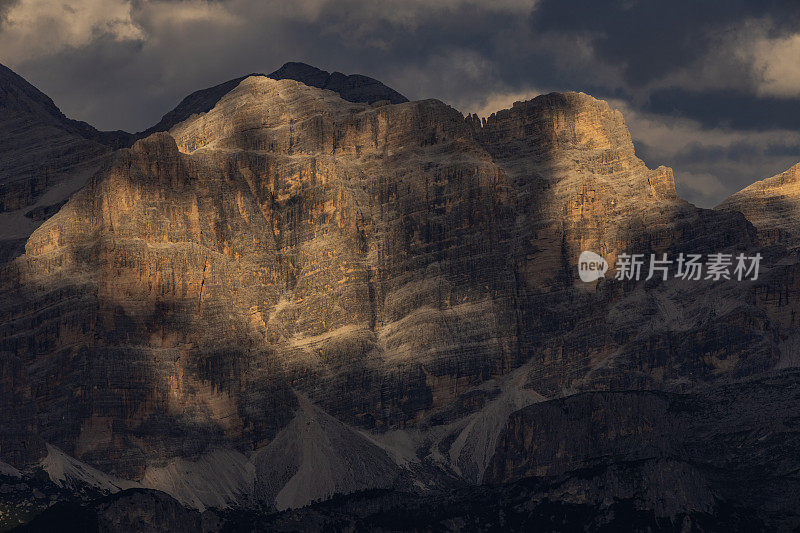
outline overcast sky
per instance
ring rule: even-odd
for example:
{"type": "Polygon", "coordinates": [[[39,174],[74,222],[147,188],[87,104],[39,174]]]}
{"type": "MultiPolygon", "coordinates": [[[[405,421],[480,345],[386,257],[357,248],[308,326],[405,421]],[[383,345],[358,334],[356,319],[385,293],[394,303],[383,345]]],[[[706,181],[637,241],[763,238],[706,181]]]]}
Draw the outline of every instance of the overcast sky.
{"type": "Polygon", "coordinates": [[[324,69],[374,76],[412,99],[437,97],[463,111],[484,115],[548,91],[580,90],[607,100],[624,113],[640,155],[651,167],[664,164],[674,167],[680,195],[701,206],[711,207],[728,195],[758,179],[775,175],[800,160],[800,2],[723,0],[686,1],[512,0],[218,0],[214,1],[134,0],[0,0],[0,60],[49,95],[68,116],[86,121],[102,129],[142,130],[153,124],[188,93],[251,72],[269,73],[288,61],[303,61],[324,69]]]}

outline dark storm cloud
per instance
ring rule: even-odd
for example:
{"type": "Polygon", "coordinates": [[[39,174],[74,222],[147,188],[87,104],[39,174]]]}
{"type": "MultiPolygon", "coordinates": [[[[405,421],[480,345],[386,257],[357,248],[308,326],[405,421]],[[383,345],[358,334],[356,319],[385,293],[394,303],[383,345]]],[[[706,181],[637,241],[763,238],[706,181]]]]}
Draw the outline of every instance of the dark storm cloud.
{"type": "Polygon", "coordinates": [[[11,7],[16,4],[19,0],[0,0],[0,31],[2,31],[2,26],[6,19],[7,14],[11,7]]]}
{"type": "Polygon", "coordinates": [[[679,88],[657,89],[649,95],[649,101],[642,107],[648,112],[667,115],[672,114],[682,116],[696,120],[706,127],[724,127],[748,130],[768,130],[777,128],[796,129],[800,124],[800,99],[792,99],[772,97],[761,97],[744,94],[733,90],[721,90],[702,92],[694,92],[679,88]]]}
{"type": "MultiPolygon", "coordinates": [[[[792,158],[800,160],[800,141],[782,140],[800,124],[800,72],[776,79],[774,74],[793,62],[794,41],[780,41],[800,32],[800,9],[794,1],[635,1],[601,2],[585,0],[441,0],[435,3],[422,0],[297,0],[293,2],[250,0],[198,1],[108,0],[101,14],[90,0],[67,0],[66,5],[51,3],[27,35],[18,24],[12,33],[0,30],[0,62],[6,63],[51,96],[66,113],[106,129],[142,130],[153,124],[186,94],[251,72],[270,72],[287,61],[303,61],[325,69],[374,76],[412,99],[437,97],[466,112],[489,112],[550,90],[580,90],[611,101],[623,110],[645,161],[650,165],[669,164],[675,167],[676,178],[686,198],[709,206],[749,181],[771,175],[792,158]]],[[[31,9],[45,9],[26,0],[0,0],[0,17],[18,9],[33,21],[31,9]]]]}
{"type": "Polygon", "coordinates": [[[735,163],[743,163],[758,157],[771,156],[796,156],[800,148],[800,144],[789,142],[773,142],[760,146],[744,141],[737,141],[727,145],[717,145],[705,146],[698,143],[691,143],[675,154],[673,158],[676,164],[713,164],[723,158],[735,163]]]}
{"type": "MultiPolygon", "coordinates": [[[[800,15],[796,0],[708,0],[700,1],[674,0],[657,0],[653,1],[621,0],[606,2],[590,0],[542,0],[531,16],[532,26],[538,31],[585,32],[594,36],[594,48],[599,60],[624,65],[625,81],[633,85],[639,85],[662,77],[693,63],[719,42],[720,35],[733,30],[743,21],[769,16],[773,21],[772,34],[796,30],[800,15]]],[[[740,74],[748,74],[745,69],[740,74]]]]}

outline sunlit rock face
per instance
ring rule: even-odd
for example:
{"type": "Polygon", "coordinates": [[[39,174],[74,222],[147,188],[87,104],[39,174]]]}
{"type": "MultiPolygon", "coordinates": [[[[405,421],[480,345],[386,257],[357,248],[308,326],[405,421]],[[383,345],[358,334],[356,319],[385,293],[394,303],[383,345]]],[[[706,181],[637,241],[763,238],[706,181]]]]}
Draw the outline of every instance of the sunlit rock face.
{"type": "MultiPolygon", "coordinates": [[[[337,72],[331,73],[303,63],[289,62],[267,76],[275,80],[287,79],[298,81],[308,86],[332,91],[338,94],[342,99],[353,102],[374,103],[378,102],[403,103],[409,101],[406,97],[375,79],[361,75],[347,75],[337,72]]],[[[172,110],[163,116],[158,123],[144,131],[136,134],[135,138],[141,138],[157,132],[168,131],[174,126],[196,114],[202,114],[209,111],[227,94],[238,86],[240,82],[249,76],[242,76],[208,88],[196,91],[185,98],[172,110]]],[[[265,76],[262,74],[254,74],[251,76],[265,76]]]]}
{"type": "Polygon", "coordinates": [[[435,101],[371,108],[295,82],[252,76],[222,100],[211,112],[141,141],[125,151],[28,241],[25,257],[9,266],[2,279],[10,318],[3,324],[3,345],[27,361],[33,383],[44,384],[34,395],[42,402],[59,397],[41,419],[51,430],[43,439],[108,470],[138,476],[149,458],[188,455],[222,440],[247,449],[266,444],[294,415],[293,387],[344,420],[373,428],[411,424],[420,412],[447,401],[459,388],[519,364],[512,303],[514,278],[505,259],[511,236],[500,232],[510,214],[508,187],[457,111],[435,101]]]}
{"type": "Polygon", "coordinates": [[[800,212],[800,162],[789,169],[773,177],[756,182],[731,196],[715,208],[720,211],[739,211],[757,228],[761,240],[766,244],[780,244],[795,248],[800,242],[800,229],[798,223],[800,212]]]}
{"type": "Polygon", "coordinates": [[[765,311],[773,286],[767,271],[759,284],[579,282],[575,264],[582,249],[601,253],[612,265],[618,253],[748,251],[757,245],[754,228],[740,213],[700,210],[677,198],[670,168],[648,169],[637,156],[621,115],[606,104],[581,93],[549,94],[493,115],[484,124],[435,100],[391,104],[348,102],[335,93],[294,81],[252,76],[240,81],[209,108],[123,149],[27,241],[24,254],[0,271],[0,350],[13,355],[13,377],[0,398],[25,398],[26,410],[15,416],[15,432],[31,442],[3,459],[21,465],[42,458],[47,443],[108,473],[167,490],[188,505],[215,505],[239,497],[283,508],[367,486],[412,486],[416,475],[432,486],[457,479],[478,483],[488,468],[509,415],[529,405],[583,390],[682,389],[774,368],[781,359],[789,312],[780,302],[765,311]],[[224,448],[226,486],[204,492],[180,476],[203,476],[196,460],[222,468],[209,452],[224,448]],[[324,454],[328,459],[321,491],[299,490],[324,454]],[[293,444],[307,436],[320,445],[310,450],[293,444]]]}
{"type": "Polygon", "coordinates": [[[518,273],[528,290],[525,323],[541,337],[533,356],[540,363],[530,376],[538,392],[550,396],[578,390],[681,387],[688,383],[768,368],[778,360],[777,349],[768,332],[773,326],[762,320],[754,298],[743,285],[651,281],[647,284],[624,284],[602,280],[596,285],[577,282],[576,262],[583,249],[600,253],[612,266],[606,277],[613,277],[618,253],[669,254],[674,258],[679,253],[710,253],[732,249],[748,249],[755,245],[753,229],[739,213],[721,213],[696,208],[676,196],[671,168],[649,170],[636,154],[622,115],[604,103],[581,93],[548,94],[492,115],[483,125],[470,118],[479,138],[513,185],[519,235],[528,246],[517,248],[518,273]]]}
{"type": "MultiPolygon", "coordinates": [[[[697,209],[677,197],[672,170],[663,166],[651,171],[635,154],[633,144],[621,113],[610,108],[608,104],[581,93],[545,95],[492,115],[478,134],[496,161],[513,176],[517,191],[516,199],[525,206],[520,210],[536,230],[537,245],[552,257],[543,263],[549,267],[557,254],[564,253],[572,260],[583,250],[592,250],[602,255],[613,265],[618,253],[637,248],[663,250],[701,238],[724,244],[739,241],[743,232],[746,241],[748,232],[744,221],[726,219],[697,209]]],[[[542,284],[551,282],[546,272],[535,271],[536,276],[542,284]]]]}

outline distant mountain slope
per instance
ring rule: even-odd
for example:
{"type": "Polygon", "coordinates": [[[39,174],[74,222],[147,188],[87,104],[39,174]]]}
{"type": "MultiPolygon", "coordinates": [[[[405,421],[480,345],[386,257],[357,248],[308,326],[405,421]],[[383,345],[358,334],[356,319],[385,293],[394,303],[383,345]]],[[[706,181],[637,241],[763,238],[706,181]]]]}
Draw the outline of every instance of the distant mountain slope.
{"type": "Polygon", "coordinates": [[[72,121],[63,115],[50,99],[8,68],[0,65],[0,138],[3,147],[0,153],[0,213],[16,210],[30,205],[51,186],[64,179],[79,167],[109,151],[107,147],[86,137],[96,134],[88,125],[72,121]]]}
{"type": "Polygon", "coordinates": [[[110,147],[117,148],[133,142],[130,134],[120,130],[112,131],[100,131],[87,123],[66,117],[50,98],[10,69],[0,63],[0,108],[10,113],[27,113],[41,121],[55,124],[67,131],[89,140],[93,140],[110,147]]]}
{"type": "Polygon", "coordinates": [[[800,162],[780,174],[754,183],[729,197],[714,209],[721,211],[740,211],[757,229],[764,242],[785,244],[793,247],[800,245],[800,162]]]}
{"type": "Polygon", "coordinates": [[[127,134],[120,132],[100,132],[85,123],[69,119],[58,109],[51,99],[5,66],[0,65],[0,263],[20,253],[25,240],[41,222],[56,211],[73,192],[79,189],[99,166],[102,159],[113,147],[128,143],[127,134]]]}

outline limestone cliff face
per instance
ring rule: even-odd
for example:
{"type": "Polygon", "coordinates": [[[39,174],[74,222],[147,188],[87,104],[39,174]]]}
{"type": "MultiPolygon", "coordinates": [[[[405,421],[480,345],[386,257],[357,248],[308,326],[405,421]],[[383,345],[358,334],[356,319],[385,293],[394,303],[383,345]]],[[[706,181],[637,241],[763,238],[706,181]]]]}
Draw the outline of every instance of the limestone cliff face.
{"type": "Polygon", "coordinates": [[[771,322],[780,328],[777,336],[780,355],[779,367],[784,368],[795,366],[800,360],[797,349],[797,328],[800,315],[800,264],[797,257],[797,247],[800,242],[800,230],[797,223],[800,210],[800,163],[780,174],[754,183],[728,198],[714,209],[721,213],[742,213],[756,229],[756,239],[761,246],[767,247],[766,262],[773,265],[769,273],[752,291],[752,300],[771,322]]]}
{"type": "Polygon", "coordinates": [[[775,343],[761,340],[774,325],[761,321],[754,295],[743,296],[739,292],[755,290],[740,285],[723,290],[710,284],[651,283],[646,287],[614,283],[584,284],[576,280],[577,256],[586,249],[602,254],[612,267],[607,276],[613,276],[617,253],[631,253],[710,253],[735,247],[746,249],[755,245],[755,232],[739,213],[720,213],[696,208],[676,196],[672,170],[663,166],[651,171],[637,156],[622,116],[604,103],[581,93],[547,94],[495,114],[482,125],[474,117],[469,120],[481,141],[513,185],[518,236],[528,245],[517,247],[518,273],[527,289],[524,323],[535,324],[538,366],[533,374],[538,392],[554,396],[570,390],[672,386],[687,378],[704,380],[729,371],[746,373],[774,365],[778,357],[775,343]],[[741,301],[744,318],[733,325],[727,311],[721,316],[702,309],[717,300],[741,301]],[[748,353],[740,359],[719,362],[720,353],[748,353]],[[706,294],[707,300],[698,300],[697,293],[706,294]]]}
{"type": "Polygon", "coordinates": [[[42,403],[55,394],[63,408],[40,414],[69,420],[44,438],[85,460],[131,475],[141,474],[147,456],[188,454],[221,439],[249,447],[265,444],[292,416],[294,405],[288,386],[295,386],[339,417],[369,427],[404,424],[482,375],[502,372],[518,363],[513,309],[509,304],[513,280],[501,253],[508,239],[487,240],[508,213],[508,191],[501,174],[471,136],[460,114],[436,101],[375,108],[345,102],[335,95],[294,82],[250,77],[206,115],[176,126],[172,135],[156,134],[117,154],[114,162],[28,240],[25,257],[9,266],[2,279],[11,307],[3,328],[3,346],[27,360],[34,383],[59,382],[58,392],[43,386],[37,397],[42,403]],[[155,429],[197,424],[198,430],[162,434],[155,429]],[[44,309],[56,322],[48,322],[40,312],[20,317],[22,309],[44,309]]]}
{"type": "MultiPolygon", "coordinates": [[[[613,265],[619,252],[637,248],[665,250],[678,243],[692,240],[703,231],[712,231],[714,240],[737,241],[736,231],[747,233],[744,221],[725,221],[723,228],[715,229],[723,219],[695,208],[677,197],[672,170],[663,166],[651,171],[635,154],[633,144],[621,113],[610,108],[608,104],[581,93],[548,94],[527,102],[516,103],[513,108],[493,114],[479,131],[479,136],[497,162],[513,175],[518,189],[517,199],[528,223],[536,228],[537,247],[552,258],[544,262],[549,268],[556,254],[564,254],[571,259],[584,250],[592,250],[602,255],[613,265]]],[[[551,282],[545,272],[536,271],[535,275],[543,282],[551,282]]]]}
{"type": "Polygon", "coordinates": [[[721,211],[740,211],[757,228],[761,240],[766,244],[780,244],[796,247],[800,241],[800,231],[797,227],[798,213],[800,213],[800,162],[789,169],[773,177],[756,182],[731,196],[714,209],[721,211]]]}
{"type": "Polygon", "coordinates": [[[601,252],[612,265],[619,252],[714,252],[757,247],[755,230],[740,213],[700,210],[677,198],[670,168],[649,169],[636,156],[621,114],[580,92],[546,95],[494,115],[484,124],[435,100],[390,104],[349,102],[332,92],[287,79],[250,75],[209,107],[120,151],[75,196],[28,239],[24,255],[0,270],[0,352],[13,370],[0,398],[23,398],[27,409],[15,417],[15,432],[31,444],[0,444],[3,460],[21,465],[41,459],[49,444],[108,473],[166,489],[189,504],[218,505],[243,494],[269,506],[296,506],[330,493],[298,491],[321,455],[305,448],[300,461],[295,440],[311,436],[330,452],[325,490],[345,492],[370,486],[413,486],[413,480],[445,484],[456,478],[478,482],[489,468],[502,431],[512,413],[531,404],[583,390],[683,389],[775,368],[794,321],[793,307],[773,299],[780,268],[772,268],[759,283],[620,283],[610,280],[588,285],[576,280],[576,260],[582,250],[601,252]],[[222,449],[237,483],[212,491],[176,494],[193,484],[181,477],[194,464],[215,464],[206,454],[222,449]]]}
{"type": "MultiPolygon", "coordinates": [[[[166,131],[195,114],[206,113],[225,95],[237,86],[245,77],[237,78],[191,94],[153,126],[142,132],[132,134],[120,131],[102,132],[85,123],[70,119],[64,115],[48,97],[5,66],[0,65],[0,138],[3,142],[0,157],[0,263],[20,254],[25,241],[39,224],[56,212],[73,193],[85,185],[91,176],[103,163],[103,159],[111,150],[130,146],[137,140],[158,132],[166,131]]],[[[332,74],[302,63],[288,63],[268,76],[277,79],[294,79],[311,86],[333,91],[348,101],[371,103],[381,101],[400,103],[408,101],[405,97],[374,79],[359,75],[332,74]]]]}
{"type": "Polygon", "coordinates": [[[658,516],[673,516],[689,508],[711,514],[719,503],[752,508],[751,515],[773,525],[767,529],[791,529],[798,521],[799,483],[788,458],[796,454],[797,444],[792,434],[798,407],[795,397],[798,376],[796,371],[723,384],[681,395],[649,391],[591,392],[529,406],[514,413],[499,440],[497,451],[486,473],[486,481],[493,484],[535,476],[557,480],[545,488],[556,501],[592,502],[599,507],[607,506],[610,492],[619,500],[632,498],[641,509],[655,509],[658,516]]]}

